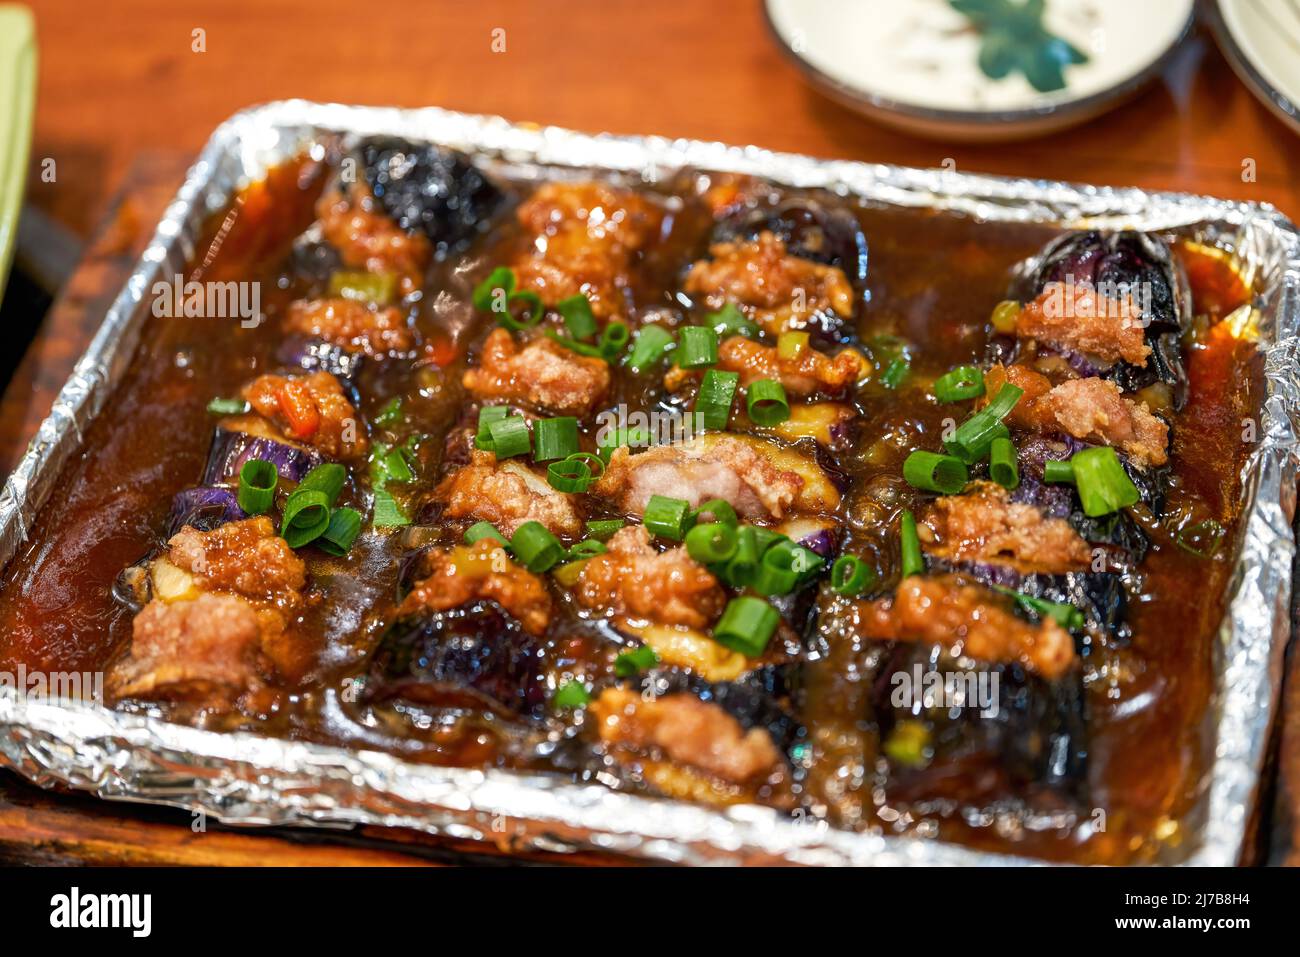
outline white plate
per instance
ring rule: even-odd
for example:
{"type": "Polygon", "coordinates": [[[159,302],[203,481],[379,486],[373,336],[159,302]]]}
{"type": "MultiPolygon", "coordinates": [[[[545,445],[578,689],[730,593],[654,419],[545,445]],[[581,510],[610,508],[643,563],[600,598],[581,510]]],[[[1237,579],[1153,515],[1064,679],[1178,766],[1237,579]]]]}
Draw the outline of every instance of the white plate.
{"type": "MultiPolygon", "coordinates": [[[[1087,60],[1063,66],[1060,89],[1035,88],[1024,71],[1014,67],[1002,78],[992,78],[981,69],[981,51],[988,49],[989,33],[978,29],[974,20],[946,0],[764,0],[768,20],[779,42],[820,89],[852,108],[888,124],[926,135],[978,140],[1008,139],[1047,132],[1088,119],[1119,102],[1153,76],[1187,33],[1193,18],[1194,0],[1045,0],[1041,24],[1059,51],[1067,43],[1087,60]]],[[[958,0],[969,5],[1012,8],[1039,0],[958,0]]],[[[1031,48],[1021,40],[1002,45],[1015,56],[1029,58],[1031,48]]]]}
{"type": "Polygon", "coordinates": [[[1214,25],[1221,49],[1240,78],[1271,110],[1294,129],[1300,131],[1300,0],[1218,0],[1214,25]]]}

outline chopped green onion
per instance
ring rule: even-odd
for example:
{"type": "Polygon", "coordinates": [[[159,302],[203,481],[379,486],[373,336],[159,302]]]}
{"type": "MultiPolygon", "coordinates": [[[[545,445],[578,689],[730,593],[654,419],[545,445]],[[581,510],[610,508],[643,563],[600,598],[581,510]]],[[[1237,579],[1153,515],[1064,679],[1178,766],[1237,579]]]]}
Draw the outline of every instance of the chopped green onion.
{"type": "Polygon", "coordinates": [[[630,332],[626,324],[615,321],[608,324],[600,335],[599,346],[602,354],[606,359],[611,360],[619,354],[626,346],[630,338],[630,332]]]}
{"type": "Polygon", "coordinates": [[[925,567],[923,558],[914,515],[910,510],[903,510],[900,519],[901,561],[901,574],[903,578],[924,573],[925,567]]]}
{"type": "Polygon", "coordinates": [[[643,517],[643,523],[652,534],[678,541],[683,539],[690,525],[691,508],[688,501],[659,495],[652,495],[647,504],[643,517]]]}
{"type": "Polygon", "coordinates": [[[327,497],[326,504],[332,507],[347,480],[347,471],[342,465],[335,463],[324,463],[310,470],[297,486],[295,493],[310,490],[322,491],[327,497]]]}
{"type": "Polygon", "coordinates": [[[642,645],[630,651],[624,652],[618,655],[615,660],[615,673],[618,677],[627,678],[653,668],[660,660],[653,648],[648,645],[642,645]]]}
{"type": "Polygon", "coordinates": [[[736,553],[738,537],[736,527],[719,522],[714,522],[693,526],[685,535],[685,542],[688,553],[692,559],[706,565],[725,562],[732,558],[736,553]]]}
{"type": "Polygon", "coordinates": [[[747,317],[733,302],[728,302],[718,311],[705,316],[705,322],[721,337],[736,334],[752,338],[760,334],[759,326],[747,317]]]}
{"type": "Polygon", "coordinates": [[[1114,513],[1121,509],[1138,503],[1141,499],[1140,492],[1126,473],[1115,450],[1107,445],[1080,450],[1071,459],[1077,491],[1085,514],[1091,518],[1114,513]]]}
{"type": "Polygon", "coordinates": [[[362,521],[360,513],[349,507],[342,507],[333,510],[330,515],[329,524],[317,541],[317,546],[327,553],[337,556],[343,556],[348,552],[360,532],[362,521]]]}
{"type": "Polygon", "coordinates": [[[509,416],[488,425],[492,449],[498,460],[529,453],[531,447],[531,439],[526,420],[523,416],[509,416]]]}
{"type": "Polygon", "coordinates": [[[1048,460],[1044,462],[1043,478],[1046,483],[1074,484],[1075,480],[1074,468],[1069,460],[1048,460]]]}
{"type": "Polygon", "coordinates": [[[785,361],[795,361],[809,348],[810,334],[806,331],[787,331],[778,334],[777,345],[778,359],[785,361]]]}
{"type": "Polygon", "coordinates": [[[568,549],[565,555],[565,561],[575,561],[590,558],[606,552],[608,548],[601,542],[594,539],[584,539],[568,549]]]}
{"type": "Polygon", "coordinates": [[[232,399],[216,397],[207,404],[206,409],[208,413],[216,415],[239,415],[247,413],[250,409],[250,405],[242,399],[232,399]]]}
{"type": "Polygon", "coordinates": [[[1043,618],[1049,618],[1068,630],[1079,630],[1085,626],[1086,621],[1082,610],[1073,604],[1056,602],[1028,595],[1010,588],[994,585],[994,589],[1015,598],[1018,604],[1034,612],[1043,618]]]}
{"type": "Polygon", "coordinates": [[[490,427],[493,423],[502,421],[509,416],[509,410],[507,406],[498,405],[494,406],[484,406],[479,409],[478,426],[475,439],[475,447],[482,450],[492,451],[493,446],[490,431],[490,427]]]}
{"type": "Polygon", "coordinates": [[[481,521],[470,526],[464,533],[463,540],[466,545],[473,545],[484,539],[490,539],[508,548],[509,542],[491,522],[481,521]]]}
{"type": "Polygon", "coordinates": [[[713,328],[702,326],[684,326],[679,332],[679,343],[676,353],[676,364],[682,369],[693,369],[704,368],[715,365],[718,360],[718,335],[713,328]]]}
{"type": "Polygon", "coordinates": [[[381,408],[374,418],[375,424],[384,427],[398,423],[402,417],[402,400],[401,396],[395,396],[381,408]]]}
{"type": "Polygon", "coordinates": [[[577,339],[587,339],[596,333],[598,328],[597,322],[592,312],[589,300],[584,294],[579,293],[558,302],[555,307],[562,317],[570,334],[577,339]]]}
{"type": "Polygon", "coordinates": [[[330,500],[326,492],[318,489],[299,487],[286,501],[279,535],[293,548],[299,548],[318,538],[327,529],[330,519],[330,500]]]}
{"type": "Polygon", "coordinates": [[[552,703],[554,707],[562,709],[581,709],[591,702],[592,698],[582,683],[575,681],[569,681],[559,686],[552,699],[552,703]]]}
{"type": "Polygon", "coordinates": [[[722,499],[713,499],[703,503],[692,512],[692,523],[699,523],[705,515],[710,516],[714,522],[723,523],[736,527],[740,523],[735,509],[726,501],[722,499]]]}
{"type": "Polygon", "coordinates": [[[882,746],[882,750],[890,761],[907,767],[916,768],[925,766],[929,760],[928,753],[931,746],[931,732],[923,721],[916,719],[905,719],[898,722],[887,736],[882,746]]]}
{"type": "Polygon", "coordinates": [[[1007,489],[1015,489],[1019,483],[1019,476],[1016,450],[1010,439],[1000,437],[994,439],[990,446],[989,473],[993,481],[1007,489]]]}
{"type": "Polygon", "coordinates": [[[1009,414],[1023,394],[1023,389],[1006,382],[987,406],[973,414],[957,428],[952,437],[943,443],[948,451],[969,465],[979,461],[988,455],[993,440],[997,438],[1009,438],[1009,432],[1001,420],[1009,414]]]}
{"type": "Polygon", "coordinates": [[[565,550],[561,543],[547,528],[537,521],[526,521],[517,529],[511,539],[511,547],[517,559],[528,571],[536,573],[545,572],[564,557],[565,550]]]}
{"type": "Polygon", "coordinates": [[[944,403],[963,401],[979,397],[985,393],[984,375],[978,367],[970,365],[957,366],[937,379],[934,384],[933,391],[937,400],[944,403]]]}
{"type": "Polygon", "coordinates": [[[272,506],[278,479],[278,473],[274,464],[268,461],[259,459],[248,459],[240,469],[237,499],[240,509],[251,515],[259,515],[264,513],[272,506]]]}
{"type": "Polygon", "coordinates": [[[648,447],[653,444],[654,436],[647,430],[639,427],[627,428],[620,427],[615,429],[601,430],[597,435],[597,453],[601,460],[607,464],[614,451],[621,447],[648,447]]]}
{"type": "Polygon", "coordinates": [[[510,296],[515,290],[517,281],[514,271],[508,267],[501,266],[494,269],[485,280],[476,287],[472,294],[472,302],[476,309],[483,311],[497,311],[498,302],[503,312],[510,296]]]}
{"type": "Polygon", "coordinates": [[[520,302],[525,303],[528,307],[527,317],[523,320],[508,311],[501,313],[498,318],[500,324],[513,331],[522,331],[533,327],[540,321],[544,312],[544,307],[540,297],[537,293],[527,290],[512,292],[508,298],[508,303],[512,304],[520,302]]]}
{"type": "Polygon", "coordinates": [[[374,273],[362,271],[349,271],[345,270],[332,272],[329,282],[329,296],[340,297],[380,305],[386,305],[394,299],[397,286],[396,274],[390,272],[374,273]]]}
{"type": "Polygon", "coordinates": [[[632,348],[627,359],[627,365],[633,372],[638,374],[660,361],[666,354],[673,343],[673,336],[669,331],[658,325],[648,325],[640,328],[636,334],[632,348]]]}
{"type": "Polygon", "coordinates": [[[782,536],[763,551],[760,562],[751,584],[753,589],[767,595],[788,594],[814,574],[823,564],[823,559],[814,552],[782,536]]]}
{"type": "Polygon", "coordinates": [[[910,453],[903,465],[903,477],[913,487],[926,491],[949,495],[954,495],[961,491],[968,479],[968,471],[966,465],[959,459],[954,456],[944,455],[921,450],[917,450],[910,453]]]}
{"type": "Polygon", "coordinates": [[[546,462],[565,458],[578,450],[578,435],[577,418],[570,416],[537,419],[533,427],[534,460],[538,462],[546,462]]]}
{"type": "Polygon", "coordinates": [[[763,550],[759,544],[755,526],[746,525],[738,529],[736,550],[732,557],[719,571],[719,577],[727,583],[736,587],[746,587],[755,575],[763,550]]]}
{"type": "Polygon", "coordinates": [[[832,566],[830,584],[833,591],[848,597],[857,597],[863,594],[874,584],[875,574],[873,569],[857,556],[846,554],[838,557],[832,566]]]}
{"type": "Polygon", "coordinates": [[[410,521],[400,508],[392,494],[385,489],[379,488],[374,491],[374,502],[372,524],[377,527],[392,527],[409,525],[410,521]]]}
{"type": "Polygon", "coordinates": [[[595,520],[586,522],[587,536],[603,541],[608,539],[626,524],[621,520],[595,520]]]}
{"type": "Polygon", "coordinates": [[[564,493],[585,493],[593,480],[590,467],[583,459],[565,459],[548,465],[547,477],[548,483],[557,490],[564,493]]]}
{"type": "Polygon", "coordinates": [[[704,373],[695,403],[695,411],[700,427],[712,430],[725,430],[729,421],[731,410],[739,380],[739,373],[723,371],[710,368],[704,373]]]}
{"type": "Polygon", "coordinates": [[[888,389],[894,390],[900,387],[910,371],[910,360],[905,357],[899,357],[890,361],[882,373],[880,379],[881,383],[888,389]]]}
{"type": "Polygon", "coordinates": [[[719,643],[748,657],[759,657],[779,625],[780,615],[767,601],[751,596],[741,596],[730,601],[726,607],[714,630],[713,637],[719,643]]]}
{"type": "Polygon", "coordinates": [[[770,379],[761,379],[750,383],[747,389],[747,409],[750,419],[756,424],[763,427],[774,426],[788,419],[790,415],[790,407],[784,388],[778,381],[770,379]]]}
{"type": "Polygon", "coordinates": [[[412,482],[415,477],[402,450],[390,447],[381,443],[376,443],[373,450],[372,483],[381,488],[390,481],[401,483],[412,482]]]}

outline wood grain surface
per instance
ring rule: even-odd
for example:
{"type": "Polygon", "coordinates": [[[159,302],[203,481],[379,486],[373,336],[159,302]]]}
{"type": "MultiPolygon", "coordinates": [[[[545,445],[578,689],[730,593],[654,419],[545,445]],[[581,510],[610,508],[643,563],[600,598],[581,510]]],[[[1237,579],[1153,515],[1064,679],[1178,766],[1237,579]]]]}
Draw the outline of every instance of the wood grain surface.
{"type": "MultiPolygon", "coordinates": [[[[971,146],[924,140],[871,124],[816,94],[770,39],[758,0],[658,3],[641,0],[504,0],[471,4],[443,1],[372,8],[326,0],[305,4],[279,0],[173,3],[145,0],[93,5],[80,0],[34,1],[40,47],[40,84],[27,199],[95,244],[55,306],[0,404],[0,467],[10,468],[36,428],[196,152],[219,122],[244,106],[289,97],[414,107],[430,105],[583,129],[703,138],[831,157],[967,170],[1194,192],[1269,203],[1300,216],[1300,139],[1276,120],[1237,80],[1206,33],[1197,32],[1174,57],[1160,79],[1125,105],[1080,128],[1018,144],[971,146]],[[493,30],[504,30],[505,52],[493,52],[493,30]]],[[[371,864],[477,863],[500,858],[492,852],[402,832],[193,831],[185,812],[127,806],[47,792],[0,774],[0,863],[371,864]]],[[[1276,761],[1271,761],[1255,859],[1300,864],[1300,685],[1289,681],[1276,761]]],[[[608,861],[584,854],[576,862],[608,861]]]]}

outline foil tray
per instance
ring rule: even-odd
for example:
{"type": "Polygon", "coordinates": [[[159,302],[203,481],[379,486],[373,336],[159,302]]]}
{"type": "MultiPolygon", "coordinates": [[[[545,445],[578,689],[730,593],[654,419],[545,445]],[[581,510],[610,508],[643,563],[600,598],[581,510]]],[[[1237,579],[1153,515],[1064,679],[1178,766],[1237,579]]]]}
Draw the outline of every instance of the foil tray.
{"type": "MultiPolygon", "coordinates": [[[[157,279],[184,271],[203,219],[226,206],[235,189],[328,133],[393,134],[459,148],[495,163],[601,168],[652,181],[682,166],[753,173],[796,187],[820,187],[883,204],[950,211],[982,219],[1084,227],[1162,230],[1193,227],[1230,252],[1254,283],[1267,387],[1259,440],[1246,469],[1246,527],[1231,584],[1231,604],[1220,631],[1219,682],[1210,720],[1215,744],[1180,863],[1227,865],[1241,856],[1278,698],[1289,619],[1300,395],[1296,358],[1300,310],[1300,233],[1273,207],[1201,197],[816,159],[707,142],[585,134],[433,109],[407,110],[282,101],[240,112],[217,128],[24,456],[0,493],[0,565],[22,545],[64,462],[77,453],[83,432],[127,368],[149,311],[143,297],[157,279]]],[[[622,793],[539,774],[434,767],[406,762],[388,754],[205,731],[83,702],[22,696],[11,683],[0,683],[0,763],[42,786],[67,786],[111,799],[178,806],[238,825],[397,826],[516,848],[552,850],[601,849],[663,862],[894,865],[1025,865],[1036,861],[928,840],[852,833],[751,805],[716,809],[622,793]]]]}

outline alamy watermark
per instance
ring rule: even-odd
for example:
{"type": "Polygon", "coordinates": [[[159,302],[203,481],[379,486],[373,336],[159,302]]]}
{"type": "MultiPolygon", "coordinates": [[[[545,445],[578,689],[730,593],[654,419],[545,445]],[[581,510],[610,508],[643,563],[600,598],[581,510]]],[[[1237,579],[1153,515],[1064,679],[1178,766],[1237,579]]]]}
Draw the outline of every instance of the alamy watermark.
{"type": "Polygon", "coordinates": [[[916,712],[941,708],[951,712],[970,708],[977,709],[984,718],[996,718],[999,713],[999,673],[995,671],[950,671],[930,670],[917,663],[909,670],[899,670],[890,676],[891,691],[890,702],[893,708],[916,712]]]}
{"type": "Polygon", "coordinates": [[[252,281],[187,281],[178,273],[169,280],[158,280],[152,287],[152,314],[159,318],[208,318],[239,319],[241,328],[255,328],[261,321],[261,307],[260,282],[252,281]]]}
{"type": "Polygon", "coordinates": [[[25,698],[87,701],[98,703],[103,703],[104,672],[73,672],[28,670],[25,664],[19,664],[14,672],[0,671],[0,691],[10,690],[25,698]]]}

